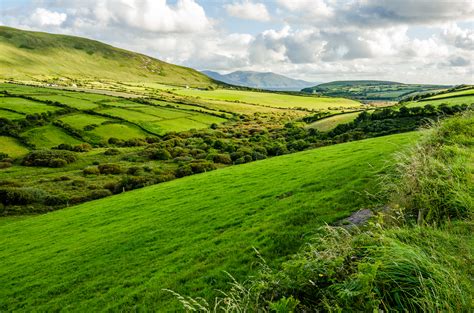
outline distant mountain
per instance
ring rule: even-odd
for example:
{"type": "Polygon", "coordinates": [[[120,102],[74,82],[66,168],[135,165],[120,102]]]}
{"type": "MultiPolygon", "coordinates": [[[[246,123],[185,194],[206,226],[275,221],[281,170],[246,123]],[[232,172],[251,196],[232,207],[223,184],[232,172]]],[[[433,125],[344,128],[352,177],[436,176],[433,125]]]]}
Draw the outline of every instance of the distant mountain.
{"type": "Polygon", "coordinates": [[[201,71],[206,75],[216,80],[229,84],[254,88],[273,90],[298,91],[303,88],[315,85],[317,83],[293,79],[285,76],[269,72],[240,71],[236,71],[228,74],[222,74],[212,71],[201,71]]]}
{"type": "Polygon", "coordinates": [[[349,98],[358,100],[379,101],[398,101],[406,97],[447,88],[451,86],[439,85],[407,84],[390,81],[366,80],[356,80],[352,81],[337,81],[320,84],[309,88],[305,88],[300,91],[307,93],[318,94],[328,96],[349,98]]]}
{"type": "Polygon", "coordinates": [[[64,80],[71,79],[75,80],[90,79],[95,80],[104,79],[128,82],[156,82],[174,85],[204,87],[215,84],[212,79],[193,69],[175,65],[141,54],[117,48],[97,41],[79,37],[28,31],[2,26],[0,26],[0,79],[33,80],[31,79],[46,80],[57,78],[64,80]]]}

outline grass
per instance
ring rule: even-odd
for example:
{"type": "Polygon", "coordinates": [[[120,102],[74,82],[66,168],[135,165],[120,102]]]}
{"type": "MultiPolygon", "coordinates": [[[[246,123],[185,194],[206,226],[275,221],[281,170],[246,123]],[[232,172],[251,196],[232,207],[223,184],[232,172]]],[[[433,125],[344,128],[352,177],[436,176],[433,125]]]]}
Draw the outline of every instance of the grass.
{"type": "Polygon", "coordinates": [[[177,89],[172,92],[181,95],[199,97],[203,99],[234,101],[236,101],[263,106],[278,108],[301,108],[319,110],[326,110],[340,108],[360,108],[361,104],[357,101],[341,98],[313,97],[310,96],[306,97],[273,93],[245,91],[221,89],[210,91],[194,89],[177,89]]]}
{"type": "Polygon", "coordinates": [[[334,128],[338,125],[340,124],[352,122],[359,114],[359,112],[354,112],[356,113],[349,113],[341,114],[322,119],[315,122],[307,126],[310,128],[314,128],[318,130],[323,132],[332,130],[334,128]]]}
{"type": "Polygon", "coordinates": [[[221,271],[226,270],[241,278],[255,271],[252,246],[256,248],[272,263],[296,251],[301,243],[319,226],[342,218],[358,208],[374,205],[373,201],[363,195],[366,190],[374,191],[376,175],[384,169],[392,153],[417,138],[416,132],[332,146],[233,167],[180,179],[48,214],[4,224],[0,228],[0,256],[3,265],[0,269],[0,298],[5,299],[0,305],[1,310],[53,310],[60,309],[72,311],[111,310],[177,310],[179,305],[170,294],[163,292],[161,288],[169,288],[182,293],[209,297],[225,287],[226,275],[221,271]]]}
{"type": "Polygon", "coordinates": [[[11,97],[2,97],[0,100],[0,108],[12,110],[19,113],[28,114],[41,113],[50,111],[53,112],[59,109],[59,108],[47,105],[37,102],[21,98],[11,97]]]}
{"type": "Polygon", "coordinates": [[[21,119],[25,117],[25,115],[21,113],[18,113],[5,110],[0,109],[0,118],[5,118],[11,120],[21,119]]]}
{"type": "Polygon", "coordinates": [[[90,133],[98,136],[105,140],[107,140],[112,137],[120,139],[126,140],[134,138],[144,138],[150,135],[133,125],[123,124],[111,124],[101,125],[93,129],[90,133]]]}
{"type": "Polygon", "coordinates": [[[426,100],[430,100],[446,98],[452,97],[467,96],[474,96],[474,88],[470,88],[472,89],[469,89],[458,91],[441,94],[426,98],[426,100]]]}
{"type": "Polygon", "coordinates": [[[104,122],[111,121],[111,119],[100,116],[80,113],[81,114],[78,114],[68,115],[60,118],[60,120],[67,124],[76,129],[82,130],[86,126],[95,124],[98,125],[102,124],[104,122]]]}
{"type": "Polygon", "coordinates": [[[0,152],[7,153],[9,156],[14,158],[19,157],[26,155],[29,151],[26,147],[25,147],[16,139],[11,137],[5,136],[0,136],[0,152]]]}
{"type": "Polygon", "coordinates": [[[434,100],[428,100],[413,102],[407,102],[406,106],[411,107],[420,107],[424,106],[428,104],[435,106],[438,106],[442,104],[446,104],[451,106],[454,105],[458,105],[467,104],[469,105],[474,103],[474,97],[472,96],[467,96],[463,97],[460,97],[446,98],[434,100]]]}
{"type": "Polygon", "coordinates": [[[96,80],[107,79],[121,82],[125,79],[131,82],[160,82],[173,85],[206,87],[215,84],[210,78],[192,69],[174,65],[140,54],[120,49],[95,41],[77,37],[27,31],[1,26],[0,31],[0,78],[13,78],[23,80],[54,80],[61,84],[65,83],[70,85],[78,80],[96,80]],[[66,80],[57,80],[58,76],[66,80]]]}
{"type": "Polygon", "coordinates": [[[81,110],[92,110],[98,108],[99,105],[90,101],[62,95],[34,95],[33,97],[36,99],[43,100],[47,100],[56,101],[63,104],[67,105],[69,107],[81,110]]]}
{"type": "Polygon", "coordinates": [[[26,138],[29,143],[33,144],[38,148],[51,148],[60,144],[63,143],[74,145],[81,143],[82,142],[76,139],[77,138],[72,137],[66,133],[62,129],[52,125],[47,125],[45,126],[37,127],[27,131],[22,134],[22,137],[26,138]]]}

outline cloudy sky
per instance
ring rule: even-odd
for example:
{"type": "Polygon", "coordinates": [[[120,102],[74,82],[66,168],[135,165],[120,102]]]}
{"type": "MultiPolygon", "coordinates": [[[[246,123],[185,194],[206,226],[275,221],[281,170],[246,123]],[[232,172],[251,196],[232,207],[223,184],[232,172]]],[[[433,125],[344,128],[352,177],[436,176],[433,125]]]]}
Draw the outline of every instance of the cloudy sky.
{"type": "Polygon", "coordinates": [[[306,80],[319,82],[348,79],[380,79],[416,83],[444,83],[449,84],[474,83],[474,0],[224,0],[0,0],[0,24],[26,29],[77,35],[100,40],[116,46],[150,55],[166,61],[196,68],[227,72],[239,70],[270,71],[306,80]]]}

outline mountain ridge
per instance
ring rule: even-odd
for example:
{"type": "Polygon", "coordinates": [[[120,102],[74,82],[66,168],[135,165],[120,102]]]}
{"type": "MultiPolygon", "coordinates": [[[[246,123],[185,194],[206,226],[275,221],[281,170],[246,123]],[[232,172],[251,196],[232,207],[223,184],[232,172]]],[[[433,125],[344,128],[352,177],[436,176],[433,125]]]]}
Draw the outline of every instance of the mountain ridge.
{"type": "Polygon", "coordinates": [[[204,70],[200,72],[211,78],[228,84],[262,89],[288,91],[298,91],[303,88],[313,86],[316,82],[308,82],[303,80],[293,79],[286,76],[270,72],[244,71],[236,71],[226,74],[222,74],[215,71],[204,70]]]}

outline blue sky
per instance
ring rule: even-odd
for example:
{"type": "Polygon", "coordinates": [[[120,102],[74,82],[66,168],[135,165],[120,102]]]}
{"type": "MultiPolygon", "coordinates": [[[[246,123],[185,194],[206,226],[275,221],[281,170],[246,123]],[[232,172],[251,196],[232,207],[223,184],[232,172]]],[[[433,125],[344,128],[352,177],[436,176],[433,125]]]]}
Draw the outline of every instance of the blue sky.
{"type": "Polygon", "coordinates": [[[0,0],[0,24],[25,29],[76,35],[96,39],[127,49],[147,54],[166,61],[196,68],[228,72],[236,70],[270,71],[296,78],[318,82],[348,79],[379,79],[418,83],[442,83],[449,84],[474,83],[474,29],[474,1],[470,0],[295,0],[223,0],[219,1],[189,0],[0,0]]]}

